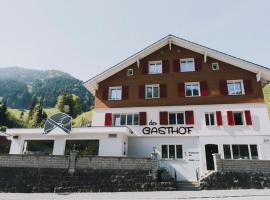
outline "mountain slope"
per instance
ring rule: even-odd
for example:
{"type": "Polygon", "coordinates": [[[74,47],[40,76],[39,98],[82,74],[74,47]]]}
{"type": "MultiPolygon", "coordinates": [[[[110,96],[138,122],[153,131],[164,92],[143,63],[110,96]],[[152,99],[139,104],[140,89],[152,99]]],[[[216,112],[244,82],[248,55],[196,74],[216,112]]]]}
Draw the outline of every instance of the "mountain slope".
{"type": "Polygon", "coordinates": [[[11,67],[7,68],[0,68],[0,99],[6,102],[7,106],[12,108],[27,109],[29,106],[32,96],[36,95],[45,107],[54,107],[57,101],[57,97],[66,93],[70,93],[79,96],[81,104],[83,111],[87,111],[91,106],[93,101],[93,97],[86,89],[82,84],[83,82],[77,79],[66,73],[60,71],[52,70],[48,70],[44,71],[15,67],[11,67]]]}

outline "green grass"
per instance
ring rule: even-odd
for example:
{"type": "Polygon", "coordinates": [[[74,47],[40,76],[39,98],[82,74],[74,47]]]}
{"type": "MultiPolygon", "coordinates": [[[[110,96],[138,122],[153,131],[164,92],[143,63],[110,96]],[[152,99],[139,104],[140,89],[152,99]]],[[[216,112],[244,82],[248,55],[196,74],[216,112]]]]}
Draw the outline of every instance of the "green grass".
{"type": "Polygon", "coordinates": [[[267,105],[269,117],[270,117],[270,84],[267,85],[263,88],[264,98],[267,105]]]}
{"type": "Polygon", "coordinates": [[[87,111],[89,112],[85,112],[78,116],[77,117],[77,118],[73,120],[73,127],[80,127],[84,124],[88,124],[91,123],[92,119],[92,111],[87,111]]]}

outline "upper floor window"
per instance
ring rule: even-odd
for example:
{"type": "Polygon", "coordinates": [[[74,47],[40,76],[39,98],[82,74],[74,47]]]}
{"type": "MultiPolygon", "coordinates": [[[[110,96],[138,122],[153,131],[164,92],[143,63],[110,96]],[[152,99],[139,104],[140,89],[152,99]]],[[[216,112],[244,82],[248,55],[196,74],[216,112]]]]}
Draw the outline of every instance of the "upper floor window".
{"type": "Polygon", "coordinates": [[[200,83],[198,82],[187,82],[189,83],[185,83],[185,93],[186,97],[200,96],[200,83]]]}
{"type": "Polygon", "coordinates": [[[149,67],[148,72],[150,74],[161,74],[162,72],[162,61],[150,61],[148,67],[149,67]]]}
{"type": "Polygon", "coordinates": [[[234,125],[244,125],[244,116],[243,112],[233,112],[234,125]]]}
{"type": "Polygon", "coordinates": [[[117,126],[134,125],[138,125],[139,123],[139,114],[114,114],[113,117],[113,126],[117,126]]]}
{"type": "Polygon", "coordinates": [[[219,63],[215,62],[217,63],[212,63],[212,70],[216,71],[219,70],[219,63]]]}
{"type": "Polygon", "coordinates": [[[122,98],[122,87],[120,86],[116,86],[118,87],[109,87],[109,100],[121,100],[122,98]]]}
{"type": "Polygon", "coordinates": [[[206,126],[215,126],[216,125],[215,114],[216,113],[205,113],[205,116],[206,126]]]}
{"type": "Polygon", "coordinates": [[[161,149],[162,158],[169,159],[182,159],[183,157],[182,145],[163,145],[162,144],[161,149]]]}
{"type": "Polygon", "coordinates": [[[127,76],[133,76],[133,73],[134,75],[133,69],[127,69],[127,76]]]}
{"type": "Polygon", "coordinates": [[[183,112],[178,112],[180,113],[169,113],[169,124],[172,125],[180,125],[184,124],[185,121],[184,114],[183,112]]]}
{"type": "Polygon", "coordinates": [[[228,94],[231,95],[240,95],[244,94],[243,80],[228,80],[227,82],[228,94]]]}
{"type": "Polygon", "coordinates": [[[188,72],[195,71],[195,65],[194,58],[187,58],[183,59],[180,59],[180,71],[183,72],[188,72]]]}
{"type": "Polygon", "coordinates": [[[160,98],[160,88],[158,84],[154,84],[156,85],[146,85],[145,88],[146,93],[145,96],[147,99],[158,98],[160,98]]]}

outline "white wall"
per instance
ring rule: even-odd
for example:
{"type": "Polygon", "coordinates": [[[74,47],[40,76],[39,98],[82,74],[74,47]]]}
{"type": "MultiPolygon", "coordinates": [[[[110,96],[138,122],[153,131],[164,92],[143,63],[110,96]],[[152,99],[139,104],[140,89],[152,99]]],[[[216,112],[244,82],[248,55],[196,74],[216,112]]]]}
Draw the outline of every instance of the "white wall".
{"type": "MultiPolygon", "coordinates": [[[[182,137],[189,136],[197,136],[206,135],[210,136],[219,135],[228,135],[232,136],[237,135],[270,135],[270,123],[266,106],[264,103],[248,103],[244,104],[228,104],[206,105],[183,106],[151,107],[142,107],[120,108],[94,109],[93,114],[93,119],[92,126],[104,126],[105,113],[132,113],[147,112],[147,125],[151,120],[157,122],[159,127],[159,111],[178,112],[190,110],[193,110],[194,112],[195,121],[194,128],[191,134],[182,136],[182,137]],[[252,126],[228,126],[227,117],[227,111],[243,111],[245,110],[250,110],[253,124],[252,126]],[[205,118],[204,116],[205,112],[214,112],[216,111],[222,111],[223,126],[217,127],[207,127],[205,124],[205,118]]],[[[142,130],[143,126],[130,126],[137,135],[142,135],[142,130]]]]}

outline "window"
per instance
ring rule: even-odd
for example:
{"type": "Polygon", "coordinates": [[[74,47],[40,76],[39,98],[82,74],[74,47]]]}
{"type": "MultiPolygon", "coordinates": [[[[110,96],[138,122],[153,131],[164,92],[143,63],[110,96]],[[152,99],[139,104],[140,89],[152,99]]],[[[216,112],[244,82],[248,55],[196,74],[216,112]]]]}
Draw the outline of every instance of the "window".
{"type": "Polygon", "coordinates": [[[148,72],[150,73],[148,74],[161,74],[162,72],[162,61],[150,61],[148,66],[149,68],[148,72]]]}
{"type": "Polygon", "coordinates": [[[65,153],[65,155],[69,155],[71,150],[75,148],[78,152],[79,155],[90,155],[97,156],[99,152],[99,140],[66,140],[65,153]]]}
{"type": "Polygon", "coordinates": [[[212,63],[212,70],[215,71],[219,70],[219,63],[212,63]]]}
{"type": "Polygon", "coordinates": [[[243,112],[233,112],[234,121],[234,125],[244,125],[244,119],[243,112]]]}
{"type": "Polygon", "coordinates": [[[189,97],[200,96],[200,86],[199,82],[193,82],[189,83],[185,83],[185,93],[186,97],[189,97]]]}
{"type": "Polygon", "coordinates": [[[155,98],[159,98],[160,96],[160,90],[159,85],[148,85],[144,86],[146,87],[146,94],[145,94],[147,99],[155,98]]]}
{"type": "Polygon", "coordinates": [[[180,59],[180,71],[183,72],[188,72],[195,71],[195,67],[194,58],[188,58],[184,59],[180,59]]]}
{"type": "Polygon", "coordinates": [[[134,125],[138,125],[139,123],[139,114],[114,114],[113,117],[113,126],[119,126],[134,125]]]}
{"type": "Polygon", "coordinates": [[[119,87],[109,87],[109,100],[121,100],[122,98],[122,88],[121,86],[119,87]]]}
{"type": "Polygon", "coordinates": [[[24,154],[39,155],[52,155],[53,151],[54,144],[54,140],[26,140],[24,145],[25,147],[23,151],[24,154]]]}
{"type": "Polygon", "coordinates": [[[184,118],[184,113],[169,113],[169,124],[172,125],[180,125],[184,124],[185,119],[184,118]]]}
{"type": "Polygon", "coordinates": [[[133,69],[127,69],[127,76],[133,76],[133,69]]]}
{"type": "Polygon", "coordinates": [[[161,148],[162,154],[162,158],[169,159],[182,159],[183,157],[182,145],[162,145],[161,148]]]}
{"type": "Polygon", "coordinates": [[[224,155],[224,159],[246,159],[257,160],[258,158],[258,156],[257,145],[250,145],[240,144],[242,145],[234,144],[232,145],[226,144],[223,145],[224,155]]]}
{"type": "Polygon", "coordinates": [[[216,125],[215,122],[215,113],[206,113],[205,116],[206,126],[215,126],[216,125]]]}
{"type": "Polygon", "coordinates": [[[228,94],[231,95],[243,95],[244,93],[243,81],[241,80],[228,80],[227,82],[228,94]]]}

